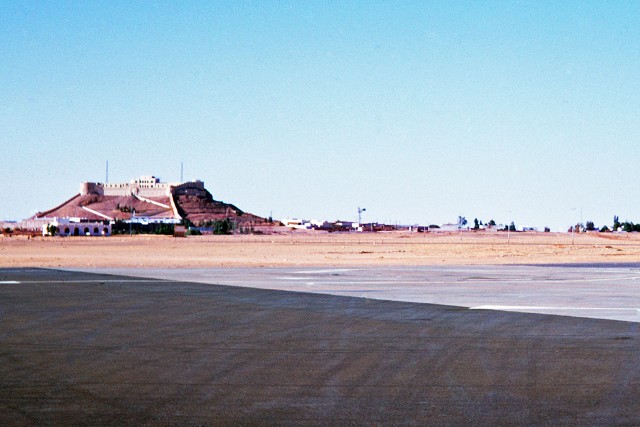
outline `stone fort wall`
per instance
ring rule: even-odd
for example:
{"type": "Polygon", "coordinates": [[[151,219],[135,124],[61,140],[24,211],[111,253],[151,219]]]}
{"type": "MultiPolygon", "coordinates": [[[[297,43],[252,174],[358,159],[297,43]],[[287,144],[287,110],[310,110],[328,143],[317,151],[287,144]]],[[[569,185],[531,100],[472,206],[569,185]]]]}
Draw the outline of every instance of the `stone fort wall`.
{"type": "Polygon", "coordinates": [[[204,183],[199,180],[182,183],[161,183],[158,178],[152,177],[140,177],[142,178],[132,180],[128,183],[106,183],[84,182],[80,185],[80,195],[95,194],[109,196],[125,196],[135,195],[146,198],[163,197],[169,197],[173,194],[188,194],[201,195],[206,194],[204,183]]]}

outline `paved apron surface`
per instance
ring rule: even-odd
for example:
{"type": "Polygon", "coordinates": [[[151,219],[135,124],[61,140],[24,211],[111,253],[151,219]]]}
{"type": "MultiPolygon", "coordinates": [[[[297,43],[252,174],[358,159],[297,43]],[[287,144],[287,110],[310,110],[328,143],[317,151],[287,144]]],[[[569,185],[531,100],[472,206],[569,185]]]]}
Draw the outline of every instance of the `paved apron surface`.
{"type": "Polygon", "coordinates": [[[360,297],[385,300],[451,305],[463,307],[618,320],[640,322],[640,265],[602,267],[548,266],[443,266],[348,269],[261,268],[245,269],[118,269],[102,271],[139,277],[191,281],[204,283],[360,297]]]}
{"type": "MultiPolygon", "coordinates": [[[[509,312],[440,305],[223,286],[189,282],[37,269],[0,271],[0,425],[276,425],[348,425],[640,425],[640,338],[638,323],[595,319],[509,312]]],[[[319,278],[346,277],[351,272],[269,271],[303,287],[319,278]]],[[[352,291],[385,288],[381,280],[366,287],[360,282],[352,291]]],[[[487,270],[468,286],[486,285],[487,270]]],[[[255,275],[255,282],[266,280],[263,272],[255,275]]]]}

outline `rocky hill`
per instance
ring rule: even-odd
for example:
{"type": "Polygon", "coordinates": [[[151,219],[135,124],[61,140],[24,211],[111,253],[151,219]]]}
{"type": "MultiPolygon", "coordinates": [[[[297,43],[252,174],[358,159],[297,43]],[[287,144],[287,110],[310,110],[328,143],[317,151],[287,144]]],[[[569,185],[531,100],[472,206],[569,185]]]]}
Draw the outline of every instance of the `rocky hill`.
{"type": "Polygon", "coordinates": [[[219,220],[228,218],[237,223],[252,223],[256,224],[267,223],[266,219],[249,213],[245,213],[234,205],[215,200],[207,190],[205,195],[190,195],[186,194],[180,195],[174,195],[174,201],[180,215],[186,218],[195,224],[200,224],[209,221],[219,220]]]}
{"type": "Polygon", "coordinates": [[[135,186],[136,182],[132,180],[132,184],[123,184],[123,190],[118,190],[118,194],[109,193],[103,184],[85,183],[81,184],[81,193],[72,197],[55,208],[36,214],[34,218],[40,219],[47,218],[71,218],[90,221],[117,220],[129,220],[133,217],[155,222],[175,222],[186,219],[197,225],[213,221],[228,219],[241,226],[267,224],[267,219],[243,211],[234,205],[215,200],[209,191],[204,188],[204,184],[200,181],[167,186],[168,191],[163,195],[149,196],[135,186]]]}

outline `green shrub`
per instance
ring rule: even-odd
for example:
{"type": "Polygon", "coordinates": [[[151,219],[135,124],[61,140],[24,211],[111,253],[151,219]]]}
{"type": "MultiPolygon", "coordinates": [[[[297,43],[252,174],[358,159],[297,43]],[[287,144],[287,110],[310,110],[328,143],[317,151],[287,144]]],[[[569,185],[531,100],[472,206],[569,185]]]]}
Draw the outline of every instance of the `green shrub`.
{"type": "Polygon", "coordinates": [[[186,235],[191,236],[203,235],[199,229],[195,228],[189,228],[187,231],[186,235]]]}
{"type": "Polygon", "coordinates": [[[227,234],[231,234],[234,228],[234,224],[231,222],[229,218],[225,218],[224,220],[216,221],[214,222],[213,227],[213,233],[223,235],[227,234]]]}

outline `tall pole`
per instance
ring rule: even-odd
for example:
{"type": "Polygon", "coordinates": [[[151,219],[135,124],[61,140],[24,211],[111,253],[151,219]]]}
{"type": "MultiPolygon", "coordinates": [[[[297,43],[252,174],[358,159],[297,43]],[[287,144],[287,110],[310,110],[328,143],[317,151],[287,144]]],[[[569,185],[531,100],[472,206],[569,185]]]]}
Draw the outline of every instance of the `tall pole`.
{"type": "Polygon", "coordinates": [[[184,182],[183,177],[183,162],[181,162],[181,167],[180,178],[180,182],[182,183],[184,182]]]}
{"type": "Polygon", "coordinates": [[[575,227],[575,214],[576,208],[572,208],[571,210],[573,211],[572,220],[573,223],[571,227],[572,235],[572,240],[571,244],[574,245],[575,227]]]}

